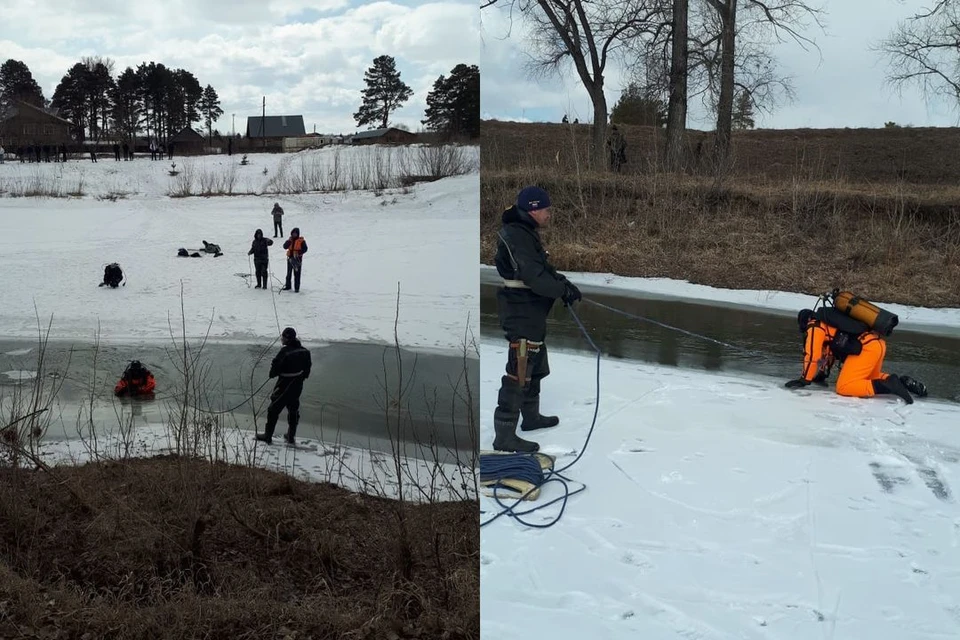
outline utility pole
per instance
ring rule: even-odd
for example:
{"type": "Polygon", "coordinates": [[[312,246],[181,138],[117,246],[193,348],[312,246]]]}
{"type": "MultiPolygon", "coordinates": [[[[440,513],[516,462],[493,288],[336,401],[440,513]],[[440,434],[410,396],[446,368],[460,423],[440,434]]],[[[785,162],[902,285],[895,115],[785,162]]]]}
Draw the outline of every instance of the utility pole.
{"type": "Polygon", "coordinates": [[[263,100],[261,126],[262,148],[265,152],[266,146],[266,140],[264,131],[265,129],[265,97],[264,95],[263,100]]]}
{"type": "Polygon", "coordinates": [[[235,113],[231,115],[233,120],[232,125],[232,137],[236,138],[235,137],[235,113]]]}

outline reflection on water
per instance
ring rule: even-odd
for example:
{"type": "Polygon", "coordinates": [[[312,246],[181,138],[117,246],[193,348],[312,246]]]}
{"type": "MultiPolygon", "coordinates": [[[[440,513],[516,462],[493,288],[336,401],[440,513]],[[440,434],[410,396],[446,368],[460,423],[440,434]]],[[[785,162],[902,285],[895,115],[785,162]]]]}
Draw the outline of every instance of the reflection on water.
{"type": "MultiPolygon", "coordinates": [[[[628,318],[589,304],[577,303],[576,312],[605,356],[711,371],[738,371],[778,377],[785,381],[799,376],[803,345],[794,314],[762,314],[754,311],[668,300],[651,300],[592,294],[589,298],[628,312],[728,343],[756,353],[747,353],[648,323],[628,318]]],[[[884,368],[888,372],[909,374],[926,382],[931,396],[948,399],[960,399],[960,339],[896,330],[888,340],[888,350],[884,368]]],[[[559,348],[591,351],[563,304],[557,303],[548,320],[548,344],[559,348]]],[[[501,337],[496,312],[496,285],[481,285],[481,334],[487,337],[501,337]]]]}

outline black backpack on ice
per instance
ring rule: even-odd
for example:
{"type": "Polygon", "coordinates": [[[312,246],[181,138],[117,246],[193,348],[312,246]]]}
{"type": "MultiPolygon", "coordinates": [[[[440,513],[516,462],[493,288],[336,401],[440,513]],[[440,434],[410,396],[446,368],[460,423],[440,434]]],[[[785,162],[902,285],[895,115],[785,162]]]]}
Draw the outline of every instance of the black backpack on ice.
{"type": "Polygon", "coordinates": [[[122,270],[117,263],[111,263],[105,267],[104,271],[103,282],[98,286],[109,286],[116,289],[124,278],[122,270]]]}

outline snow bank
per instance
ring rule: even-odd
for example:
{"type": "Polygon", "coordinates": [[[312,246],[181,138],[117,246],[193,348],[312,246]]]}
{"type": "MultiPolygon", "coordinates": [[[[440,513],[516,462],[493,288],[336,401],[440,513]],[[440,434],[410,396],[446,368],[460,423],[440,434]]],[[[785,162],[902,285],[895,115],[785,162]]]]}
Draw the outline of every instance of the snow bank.
{"type": "MultiPolygon", "coordinates": [[[[603,360],[598,422],[586,455],[567,473],[588,488],[571,499],[562,520],[552,528],[534,531],[504,517],[481,530],[482,637],[501,640],[528,638],[749,638],[754,639],[866,638],[888,640],[960,637],[960,445],[960,406],[921,399],[910,407],[889,398],[845,399],[828,390],[791,392],[781,387],[783,380],[696,372],[657,366],[603,360]]],[[[594,408],[594,357],[551,351],[551,374],[543,383],[542,412],[561,416],[561,426],[533,436],[561,465],[573,459],[585,440],[594,408]]],[[[481,342],[481,448],[491,447],[493,412],[506,350],[500,341],[481,342]]],[[[498,510],[492,499],[481,498],[482,521],[498,510]]],[[[557,505],[531,516],[536,523],[553,519],[557,505]]],[[[538,504],[560,495],[559,487],[546,487],[538,504]]]]}
{"type": "MultiPolygon", "coordinates": [[[[81,161],[35,165],[15,163],[0,164],[0,185],[18,175],[42,172],[70,182],[81,172],[89,194],[81,198],[0,198],[0,270],[5,276],[4,304],[0,308],[0,325],[7,337],[36,337],[38,312],[43,326],[54,315],[52,338],[91,339],[99,324],[104,342],[169,340],[170,323],[179,335],[182,284],[188,336],[203,336],[209,322],[212,339],[246,340],[273,339],[284,325],[294,326],[306,341],[350,341],[393,342],[398,281],[400,286],[399,340],[403,346],[445,350],[458,349],[468,325],[477,334],[477,280],[479,173],[398,189],[305,194],[171,199],[165,194],[173,178],[167,175],[168,161],[115,162],[112,158],[93,163],[81,161]],[[285,208],[284,232],[298,226],[310,249],[304,258],[301,293],[277,292],[286,272],[282,238],[277,238],[270,252],[273,292],[254,289],[248,252],[255,228],[272,237],[271,207],[276,200],[285,208]],[[119,289],[98,288],[106,263],[119,261],[129,281],[119,289]],[[223,257],[176,258],[177,248],[201,249],[203,240],[221,245],[223,257]],[[101,196],[119,192],[127,194],[111,200],[101,196]]],[[[292,156],[250,154],[250,165],[235,168],[259,189],[286,157],[333,161],[333,150],[318,150],[292,156]]],[[[237,155],[173,160],[209,167],[241,161],[237,155]]],[[[368,148],[341,151],[357,157],[376,152],[368,148]]]]}
{"type": "MultiPolygon", "coordinates": [[[[812,307],[816,300],[815,296],[778,291],[725,289],[695,284],[686,281],[663,278],[646,278],[619,276],[614,274],[571,272],[563,271],[586,295],[590,293],[676,300],[696,303],[748,308],[757,312],[795,315],[799,309],[812,307]]],[[[933,308],[916,307],[872,301],[899,316],[899,329],[947,335],[960,335],[960,308],[933,308]]],[[[481,265],[481,282],[499,283],[495,268],[487,265],[481,265]]]]}
{"type": "Polygon", "coordinates": [[[52,466],[82,464],[92,460],[140,458],[179,452],[190,452],[210,460],[266,468],[309,482],[329,482],[353,491],[391,498],[397,498],[402,490],[405,499],[417,502],[476,499],[472,459],[459,463],[438,463],[415,457],[400,457],[400,471],[391,453],[299,438],[297,447],[285,446],[281,437],[286,423],[281,424],[272,446],[254,442],[254,425],[242,423],[217,428],[209,432],[193,430],[178,444],[175,433],[155,410],[144,413],[137,409],[136,417],[131,416],[131,406],[129,402],[120,411],[117,423],[126,426],[99,430],[94,438],[88,430],[76,438],[40,441],[39,457],[52,466]]]}

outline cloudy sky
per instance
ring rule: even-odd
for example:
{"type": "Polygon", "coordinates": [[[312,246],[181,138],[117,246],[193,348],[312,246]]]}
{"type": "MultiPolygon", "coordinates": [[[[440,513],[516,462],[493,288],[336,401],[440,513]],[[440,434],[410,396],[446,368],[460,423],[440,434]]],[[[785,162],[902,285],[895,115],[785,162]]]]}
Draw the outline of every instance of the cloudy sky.
{"type": "Polygon", "coordinates": [[[25,62],[49,99],[66,71],[83,56],[97,55],[114,59],[116,76],[126,67],[152,61],[192,72],[203,86],[210,83],[218,92],[224,114],[215,126],[226,134],[235,123],[237,132],[245,131],[246,117],[260,114],[263,95],[268,115],[303,115],[307,132],[348,133],[358,129],[352,115],[360,105],[364,73],[377,55],[393,55],[402,78],[415,93],[390,119],[416,130],[421,126],[426,96],[439,74],[447,74],[457,63],[480,64],[479,14],[475,0],[361,2],[357,0],[161,0],[146,1],[108,0],[85,2],[74,0],[0,0],[0,62],[12,58],[25,62]]]}
{"type": "MultiPolygon", "coordinates": [[[[820,48],[820,52],[805,52],[796,44],[779,44],[775,50],[782,71],[793,78],[796,96],[794,103],[782,105],[770,114],[757,113],[757,127],[772,128],[878,127],[889,121],[917,126],[957,126],[958,109],[943,102],[927,104],[918,89],[905,89],[902,94],[885,84],[885,63],[869,47],[888,35],[900,20],[931,4],[930,0],[848,0],[826,3],[821,0],[820,5],[828,7],[824,19],[825,33],[815,29],[807,32],[820,48]]],[[[584,121],[592,120],[592,110],[588,96],[571,69],[562,76],[538,81],[530,78],[523,70],[527,52],[524,47],[525,25],[515,17],[512,24],[506,12],[495,9],[483,10],[481,31],[482,83],[482,110],[484,118],[525,121],[559,121],[565,113],[584,121]]],[[[605,84],[609,109],[615,104],[629,76],[620,65],[614,65],[605,84]]],[[[691,104],[690,127],[700,129],[713,129],[711,119],[699,103],[691,104]]]]}

